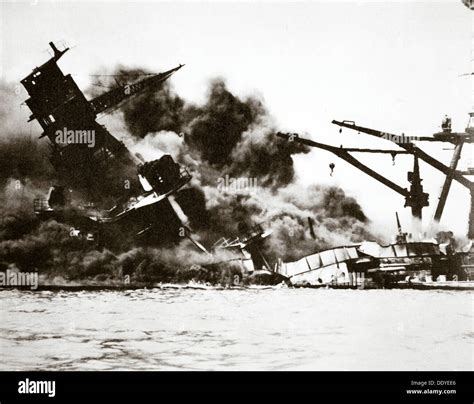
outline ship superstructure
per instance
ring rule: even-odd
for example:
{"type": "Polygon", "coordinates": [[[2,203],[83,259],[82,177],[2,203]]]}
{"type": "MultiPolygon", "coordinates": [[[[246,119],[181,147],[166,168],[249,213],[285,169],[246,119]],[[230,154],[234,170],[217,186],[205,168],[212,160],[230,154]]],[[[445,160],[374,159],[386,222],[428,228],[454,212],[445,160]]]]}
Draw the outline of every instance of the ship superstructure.
{"type": "MultiPolygon", "coordinates": [[[[51,162],[57,172],[59,183],[51,188],[47,199],[35,199],[35,210],[38,216],[44,218],[54,217],[78,224],[77,234],[84,234],[93,239],[100,233],[102,240],[116,241],[119,234],[150,238],[155,242],[175,240],[191,236],[188,219],[176,199],[180,189],[190,181],[191,177],[185,168],[174,162],[171,156],[164,154],[159,160],[145,161],[139,156],[132,155],[122,142],[116,139],[97,119],[99,115],[112,111],[124,102],[148,89],[156,90],[183,65],[159,74],[149,74],[146,78],[132,83],[120,84],[115,88],[91,100],[87,99],[70,74],[64,76],[57,63],[69,48],[60,50],[51,42],[53,56],[21,81],[30,96],[26,103],[32,112],[30,120],[36,119],[44,131],[40,137],[49,139],[51,151],[51,162]],[[71,209],[68,191],[75,191],[84,203],[71,209]]],[[[199,243],[194,242],[202,249],[199,243]]]]}

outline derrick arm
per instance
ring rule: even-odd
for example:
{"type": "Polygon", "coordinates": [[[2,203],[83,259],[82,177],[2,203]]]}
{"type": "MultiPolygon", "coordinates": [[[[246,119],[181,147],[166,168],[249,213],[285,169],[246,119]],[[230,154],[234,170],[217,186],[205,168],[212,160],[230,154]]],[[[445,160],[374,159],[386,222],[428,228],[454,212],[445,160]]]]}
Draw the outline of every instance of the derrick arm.
{"type": "Polygon", "coordinates": [[[429,155],[417,147],[409,141],[405,143],[403,140],[409,140],[414,138],[393,135],[388,133],[356,125],[354,122],[344,121],[340,122],[333,119],[332,123],[336,125],[354,130],[380,138],[392,141],[402,148],[415,155],[433,167],[437,169],[446,175],[452,176],[452,179],[454,179],[470,190],[474,192],[474,183],[466,178],[459,172],[447,166],[429,155]],[[399,142],[396,140],[402,140],[399,142]]]}
{"type": "Polygon", "coordinates": [[[312,147],[314,147],[331,152],[347,162],[398,193],[408,199],[409,198],[409,194],[408,190],[391,181],[378,173],[362,163],[351,155],[344,149],[302,138],[295,134],[285,134],[280,132],[275,135],[281,138],[287,139],[289,141],[294,141],[312,147]]]}

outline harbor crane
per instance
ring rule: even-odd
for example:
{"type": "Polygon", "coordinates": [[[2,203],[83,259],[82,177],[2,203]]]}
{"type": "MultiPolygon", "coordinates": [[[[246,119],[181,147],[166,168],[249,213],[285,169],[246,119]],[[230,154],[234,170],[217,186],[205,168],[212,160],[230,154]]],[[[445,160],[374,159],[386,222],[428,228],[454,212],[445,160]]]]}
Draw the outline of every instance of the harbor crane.
{"type": "Polygon", "coordinates": [[[457,170],[457,166],[460,159],[464,144],[469,144],[474,142],[474,111],[469,114],[469,122],[465,132],[457,133],[452,132],[451,125],[451,120],[447,117],[443,120],[441,132],[435,133],[431,136],[399,136],[373,129],[356,125],[353,121],[341,121],[333,120],[332,123],[339,126],[353,130],[391,141],[404,150],[415,157],[422,160],[443,173],[445,178],[434,216],[434,221],[439,222],[441,218],[453,180],[458,182],[469,190],[471,199],[470,206],[468,237],[474,239],[474,182],[465,177],[468,175],[474,175],[474,171],[471,167],[466,171],[457,170]],[[454,144],[454,150],[449,167],[435,158],[425,152],[414,144],[415,141],[443,142],[454,144]]]}
{"type": "MultiPolygon", "coordinates": [[[[334,154],[401,195],[405,198],[405,207],[410,207],[414,217],[422,219],[422,208],[428,206],[428,194],[423,191],[422,181],[419,168],[418,157],[414,155],[414,166],[413,171],[408,172],[409,189],[404,188],[390,180],[381,174],[370,168],[351,155],[350,152],[373,153],[383,153],[392,155],[392,159],[398,154],[411,154],[405,150],[386,150],[374,149],[346,148],[333,146],[313,141],[313,140],[302,138],[297,134],[287,134],[279,132],[276,135],[289,141],[294,141],[298,143],[328,151],[334,154]]],[[[331,169],[335,166],[332,163],[331,169]]]]}

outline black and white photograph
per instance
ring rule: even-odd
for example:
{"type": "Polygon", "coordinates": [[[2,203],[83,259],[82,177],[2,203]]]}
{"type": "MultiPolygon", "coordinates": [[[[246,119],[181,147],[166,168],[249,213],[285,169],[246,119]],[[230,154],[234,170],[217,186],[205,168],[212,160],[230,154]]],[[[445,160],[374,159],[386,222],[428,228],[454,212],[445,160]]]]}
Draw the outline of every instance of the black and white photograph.
{"type": "MultiPolygon", "coordinates": [[[[312,391],[328,389],[325,379],[332,375],[334,394],[347,390],[358,373],[401,376],[392,393],[401,401],[453,402],[464,392],[461,381],[474,370],[474,27],[474,3],[469,0],[415,1],[161,1],[1,0],[0,13],[0,379],[4,377],[0,398],[2,404],[26,399],[65,402],[74,389],[60,377],[111,377],[99,388],[125,389],[125,378],[140,374],[165,386],[165,377],[193,379],[209,372],[221,377],[251,374],[252,381],[270,371],[276,386],[291,385],[293,375],[311,375],[312,391]]],[[[370,385],[370,375],[357,385],[370,385]]],[[[466,403],[474,400],[472,385],[466,403]]]]}

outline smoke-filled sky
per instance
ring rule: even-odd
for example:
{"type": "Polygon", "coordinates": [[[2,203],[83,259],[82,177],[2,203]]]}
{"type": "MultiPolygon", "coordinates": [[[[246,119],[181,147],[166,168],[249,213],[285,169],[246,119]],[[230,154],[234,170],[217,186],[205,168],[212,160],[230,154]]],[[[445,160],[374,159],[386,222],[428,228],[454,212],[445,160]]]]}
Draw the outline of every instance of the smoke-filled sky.
{"type": "MultiPolygon", "coordinates": [[[[389,143],[364,135],[358,135],[347,130],[339,135],[337,127],[330,124],[332,119],[350,119],[359,124],[398,134],[427,135],[439,130],[441,119],[447,113],[453,118],[453,130],[462,131],[467,123],[467,115],[472,105],[471,78],[459,76],[471,71],[471,50],[472,14],[460,1],[430,2],[294,2],[264,3],[192,2],[49,2],[32,0],[24,3],[0,3],[0,77],[8,82],[17,82],[49,57],[46,51],[48,42],[65,40],[73,49],[59,62],[63,71],[72,73],[82,90],[88,88],[95,78],[90,75],[122,65],[160,71],[184,62],[186,66],[171,79],[176,92],[191,102],[205,102],[210,78],[225,77],[227,87],[234,93],[243,97],[255,94],[263,100],[278,129],[297,131],[321,142],[357,147],[394,148],[389,143]]],[[[327,152],[316,150],[295,157],[297,180],[303,184],[327,184],[339,186],[357,199],[372,222],[395,229],[394,210],[401,212],[404,224],[408,224],[409,210],[403,208],[403,198],[327,152]],[[336,164],[334,175],[330,178],[328,165],[331,161],[336,164]]],[[[443,224],[462,235],[467,228],[468,192],[455,182],[446,207],[443,224]]],[[[406,173],[413,165],[408,157],[398,156],[393,167],[390,156],[374,157],[361,156],[361,160],[382,172],[402,186],[407,187],[406,173]]],[[[425,210],[425,223],[432,217],[443,178],[439,172],[422,163],[421,167],[425,188],[430,194],[431,206],[425,210]]],[[[424,148],[448,164],[452,152],[444,150],[440,143],[424,148]]],[[[466,168],[470,149],[466,148],[459,168],[466,168]]],[[[18,106],[27,96],[22,91],[18,96],[18,106]]]]}

